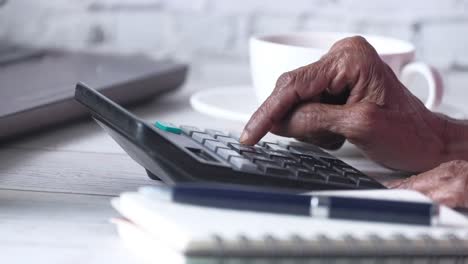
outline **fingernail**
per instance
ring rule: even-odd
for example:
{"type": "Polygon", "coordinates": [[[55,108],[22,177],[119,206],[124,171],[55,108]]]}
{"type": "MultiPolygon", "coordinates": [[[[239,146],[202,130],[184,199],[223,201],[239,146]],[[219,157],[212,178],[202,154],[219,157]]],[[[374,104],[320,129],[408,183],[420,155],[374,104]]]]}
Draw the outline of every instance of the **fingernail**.
{"type": "Polygon", "coordinates": [[[244,143],[248,140],[249,136],[247,131],[244,130],[241,135],[239,140],[241,144],[242,142],[242,144],[244,143]]]}

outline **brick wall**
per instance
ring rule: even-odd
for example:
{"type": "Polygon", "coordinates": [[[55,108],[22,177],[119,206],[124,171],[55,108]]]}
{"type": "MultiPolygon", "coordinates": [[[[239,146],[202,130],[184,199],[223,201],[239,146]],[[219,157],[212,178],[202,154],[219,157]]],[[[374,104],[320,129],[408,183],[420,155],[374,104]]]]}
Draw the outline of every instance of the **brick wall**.
{"type": "Polygon", "coordinates": [[[412,41],[418,47],[418,58],[433,64],[441,69],[452,96],[462,103],[464,98],[468,98],[468,0],[285,0],[281,1],[265,0],[236,1],[232,0],[78,0],[8,0],[0,10],[0,37],[6,37],[15,41],[72,48],[127,52],[142,52],[158,57],[173,56],[184,60],[225,62],[235,65],[245,65],[247,61],[247,40],[250,34],[296,30],[345,31],[384,34],[412,41]],[[458,96],[465,90],[467,97],[458,96]]]}

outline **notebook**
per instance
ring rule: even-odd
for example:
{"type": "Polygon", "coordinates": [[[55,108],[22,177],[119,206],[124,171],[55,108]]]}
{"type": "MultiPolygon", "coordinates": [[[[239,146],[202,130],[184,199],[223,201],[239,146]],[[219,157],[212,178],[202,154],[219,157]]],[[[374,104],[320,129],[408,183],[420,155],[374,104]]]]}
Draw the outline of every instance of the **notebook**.
{"type": "MultiPolygon", "coordinates": [[[[161,200],[147,194],[144,188],[138,192],[122,194],[111,203],[125,218],[115,220],[119,234],[128,248],[150,261],[161,260],[172,263],[217,263],[222,260],[240,263],[256,261],[263,262],[273,260],[278,263],[295,261],[318,262],[325,260],[341,260],[368,261],[378,257],[393,261],[408,260],[438,260],[448,263],[468,259],[468,221],[464,216],[446,207],[442,207],[439,222],[436,226],[430,227],[395,224],[316,219],[308,217],[270,214],[183,205],[161,200]]],[[[402,190],[380,190],[378,191],[355,191],[327,192],[335,195],[369,197],[376,197],[384,199],[401,199],[415,201],[423,201],[428,199],[417,192],[402,190]]]]}

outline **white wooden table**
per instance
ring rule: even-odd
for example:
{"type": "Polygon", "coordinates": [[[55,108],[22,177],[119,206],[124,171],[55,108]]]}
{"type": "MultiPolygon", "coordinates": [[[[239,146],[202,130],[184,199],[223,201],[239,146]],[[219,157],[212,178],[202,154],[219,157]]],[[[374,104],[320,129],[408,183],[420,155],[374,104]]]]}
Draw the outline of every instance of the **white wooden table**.
{"type": "MultiPolygon", "coordinates": [[[[143,185],[159,184],[147,177],[144,169],[128,157],[120,147],[91,120],[85,120],[14,141],[0,148],[0,263],[137,263],[138,259],[123,248],[109,219],[118,215],[109,204],[110,198],[124,191],[132,191],[143,185]]],[[[220,85],[248,83],[248,68],[233,72],[226,68],[212,66],[211,70],[219,70],[211,76],[205,76],[197,71],[190,78],[187,84],[175,93],[168,94],[142,106],[131,108],[136,114],[150,120],[165,120],[180,124],[192,124],[197,126],[231,130],[241,130],[243,124],[211,118],[193,111],[189,104],[189,96],[198,89],[215,87],[220,85]]],[[[373,174],[385,175],[389,172],[358,156],[348,157],[344,151],[336,153],[357,167],[373,174]]]]}

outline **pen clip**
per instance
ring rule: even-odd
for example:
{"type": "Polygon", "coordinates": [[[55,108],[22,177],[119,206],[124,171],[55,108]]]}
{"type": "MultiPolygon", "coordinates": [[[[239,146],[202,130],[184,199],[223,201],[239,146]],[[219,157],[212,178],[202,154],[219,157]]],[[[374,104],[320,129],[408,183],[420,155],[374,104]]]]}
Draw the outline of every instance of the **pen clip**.
{"type": "Polygon", "coordinates": [[[314,196],[311,198],[310,205],[310,215],[314,217],[323,218],[328,218],[329,216],[329,211],[330,213],[329,207],[330,201],[328,197],[314,196]]]}

